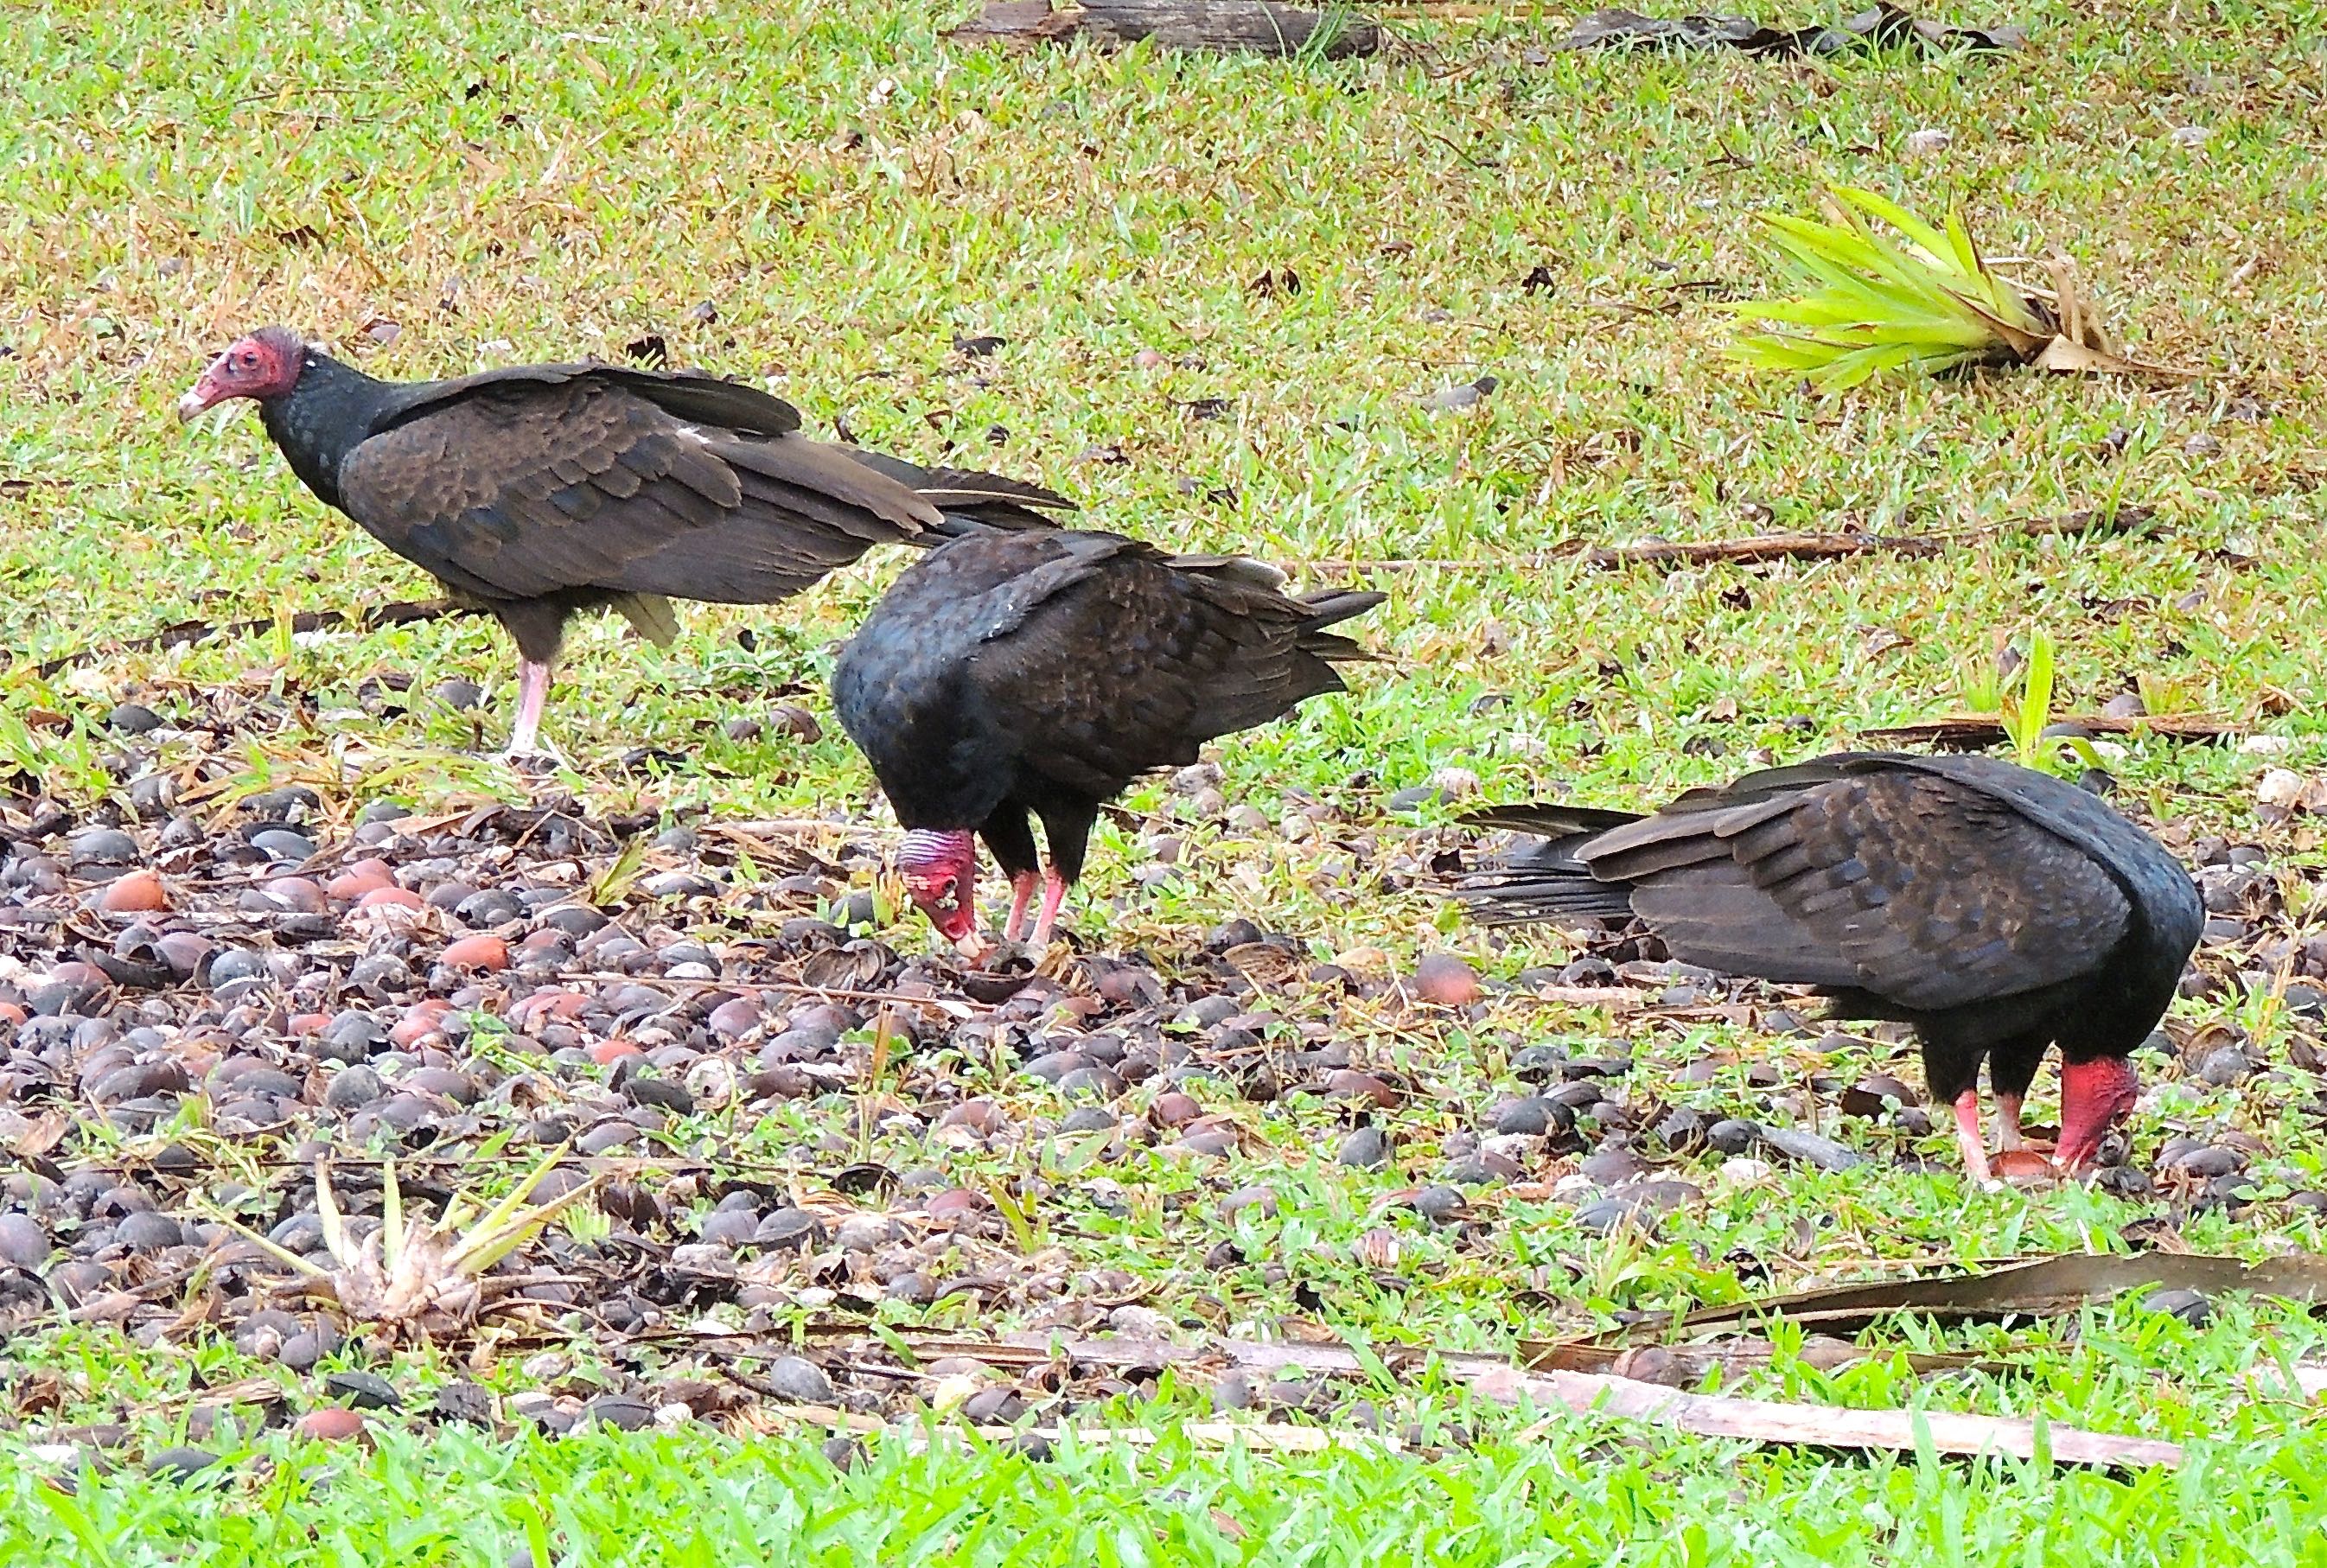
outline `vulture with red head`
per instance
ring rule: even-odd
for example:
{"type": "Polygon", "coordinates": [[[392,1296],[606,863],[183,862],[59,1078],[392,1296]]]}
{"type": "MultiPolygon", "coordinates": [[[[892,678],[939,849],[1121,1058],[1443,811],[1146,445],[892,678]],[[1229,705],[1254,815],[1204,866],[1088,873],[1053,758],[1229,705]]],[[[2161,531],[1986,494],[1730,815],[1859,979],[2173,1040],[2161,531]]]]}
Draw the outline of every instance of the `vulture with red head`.
{"type": "Polygon", "coordinates": [[[2060,1162],[2072,1172],[2092,1164],[2106,1134],[2132,1108],[2138,1084],[2129,1059],[2169,1006],[2205,922],[2190,873],[2152,836],[2091,793],[2042,773],[1983,756],[1927,756],[1842,753],[1689,791],[1650,816],[1546,805],[1497,807],[1472,821],[1547,836],[1466,887],[1463,895],[1491,923],[1638,918],[1684,963],[1820,989],[1833,999],[1835,1017],[1908,1022],[1918,1033],[1933,1103],[1953,1106],[1963,1160],[1977,1180],[1989,1176],[1976,1087],[1984,1059],[2001,1115],[2003,1147],[2021,1147],[2021,1104],[2049,1046],[2063,1054],[2060,1162]]]}
{"type": "Polygon", "coordinates": [[[568,618],[580,611],[611,606],[649,639],[666,645],[677,630],[670,599],[763,604],[791,596],[881,543],[930,544],[975,525],[1039,528],[1069,502],[1047,490],[981,473],[934,469],[803,436],[799,411],[768,393],[706,374],[585,363],[518,366],[440,381],[394,383],[369,377],[277,326],[244,337],[215,359],[178,404],[182,420],[238,397],[257,401],[264,427],[306,488],[390,549],[434,574],[453,600],[493,614],[516,639],[523,664],[511,754],[534,751],[551,669],[568,618]]]}
{"type": "Polygon", "coordinates": [[[832,685],[838,718],[868,759],[907,835],[897,860],[912,898],[946,937],[975,951],[977,836],[982,836],[1014,886],[1005,937],[1017,941],[1038,886],[1042,895],[1031,941],[1046,946],[1063,898],[1081,872],[1088,835],[1102,806],[1145,770],[1194,762],[1204,742],[1281,717],[1310,695],[1345,689],[1333,664],[1363,657],[1356,644],[1326,630],[1381,602],[1381,593],[1337,591],[1289,598],[1274,569],[1238,557],[1171,555],[1115,534],[1056,530],[1036,533],[974,532],[935,549],[903,573],[842,653],[832,685]],[[1029,817],[1041,818],[1050,854],[1047,873],[1039,863],[1029,817]]]}

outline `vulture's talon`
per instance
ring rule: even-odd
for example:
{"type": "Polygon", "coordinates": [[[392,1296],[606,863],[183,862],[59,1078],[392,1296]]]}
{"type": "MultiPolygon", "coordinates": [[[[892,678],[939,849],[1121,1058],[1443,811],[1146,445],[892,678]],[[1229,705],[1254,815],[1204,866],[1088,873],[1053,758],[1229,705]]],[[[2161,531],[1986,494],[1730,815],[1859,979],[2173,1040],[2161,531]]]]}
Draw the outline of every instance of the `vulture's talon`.
{"type": "Polygon", "coordinates": [[[555,749],[540,742],[523,751],[513,748],[497,753],[497,760],[514,771],[532,778],[545,778],[573,768],[572,761],[555,749]]]}

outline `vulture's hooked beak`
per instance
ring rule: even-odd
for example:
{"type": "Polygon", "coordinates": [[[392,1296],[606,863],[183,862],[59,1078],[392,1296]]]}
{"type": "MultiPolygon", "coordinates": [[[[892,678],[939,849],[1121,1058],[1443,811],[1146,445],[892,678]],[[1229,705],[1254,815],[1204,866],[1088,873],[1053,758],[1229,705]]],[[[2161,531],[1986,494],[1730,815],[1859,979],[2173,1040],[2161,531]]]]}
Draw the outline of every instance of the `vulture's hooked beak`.
{"type": "Polygon", "coordinates": [[[190,423],[205,412],[232,397],[230,370],[233,350],[229,350],[206,366],[192,387],[178,400],[176,410],[180,424],[190,423]]]}
{"type": "Polygon", "coordinates": [[[192,387],[176,403],[176,414],[181,424],[191,423],[220,401],[218,387],[210,372],[205,371],[192,387]]]}

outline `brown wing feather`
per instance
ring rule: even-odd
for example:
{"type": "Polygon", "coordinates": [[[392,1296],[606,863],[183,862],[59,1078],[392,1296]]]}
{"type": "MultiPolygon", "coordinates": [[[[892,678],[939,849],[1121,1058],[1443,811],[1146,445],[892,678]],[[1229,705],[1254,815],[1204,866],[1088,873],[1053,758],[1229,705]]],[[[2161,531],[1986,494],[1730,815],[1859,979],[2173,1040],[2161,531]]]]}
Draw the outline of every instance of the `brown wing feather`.
{"type": "Polygon", "coordinates": [[[481,394],[502,394],[563,386],[585,380],[621,389],[655,405],[681,421],[770,439],[799,431],[803,422],[797,409],[783,400],[757,388],[695,369],[657,370],[593,361],[500,367],[463,377],[409,386],[390,424],[404,424],[481,394]]]}
{"type": "MultiPolygon", "coordinates": [[[[341,467],[340,488],[348,510],[378,537],[457,588],[492,599],[520,599],[589,588],[752,602],[783,598],[877,543],[910,537],[939,520],[938,509],[900,483],[831,448],[792,434],[756,439],[698,428],[605,375],[553,380],[490,378],[362,443],[341,467]]],[[[722,382],[694,389],[713,404],[722,382]]]]}
{"type": "Polygon", "coordinates": [[[2087,974],[2124,936],[2131,909],[2117,881],[2087,854],[1986,792],[1941,777],[1905,770],[1856,774],[1724,809],[1698,798],[1687,812],[1652,817],[1598,836],[1582,853],[1593,875],[1637,883],[1631,904],[1684,959],[1799,983],[1855,986],[1902,1006],[1930,1011],[2044,987],[2087,974]]]}

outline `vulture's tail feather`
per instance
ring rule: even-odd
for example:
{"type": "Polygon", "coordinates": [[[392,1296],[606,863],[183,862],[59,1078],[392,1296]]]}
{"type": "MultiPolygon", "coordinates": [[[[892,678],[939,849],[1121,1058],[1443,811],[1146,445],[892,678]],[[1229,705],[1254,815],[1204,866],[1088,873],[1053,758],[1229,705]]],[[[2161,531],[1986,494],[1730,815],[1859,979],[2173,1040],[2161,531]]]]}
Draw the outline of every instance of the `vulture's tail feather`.
{"type": "Polygon", "coordinates": [[[1534,802],[1491,807],[1461,819],[1467,826],[1500,828],[1539,835],[1534,842],[1517,847],[1500,866],[1464,882],[1456,893],[1474,917],[1488,925],[1622,919],[1631,916],[1631,883],[1596,878],[1576,853],[1595,835],[1640,820],[1638,814],[1549,802],[1534,802]]]}
{"type": "Polygon", "coordinates": [[[1049,514],[1075,510],[1074,502],[1043,487],[981,471],[947,467],[929,468],[887,454],[848,447],[849,456],[911,490],[942,514],[942,522],[925,530],[924,543],[936,543],[980,527],[1014,530],[1056,527],[1058,522],[1049,514]]]}
{"type": "Polygon", "coordinates": [[[1353,590],[1326,590],[1303,596],[1299,602],[1309,611],[1304,630],[1313,632],[1353,618],[1385,602],[1388,596],[1381,592],[1353,590]]]}
{"type": "Polygon", "coordinates": [[[680,629],[671,601],[660,593],[630,593],[613,601],[613,605],[638,635],[659,648],[668,648],[675,641],[680,629]]]}
{"type": "Polygon", "coordinates": [[[1489,926],[1537,922],[1584,922],[1603,919],[1627,919],[1632,914],[1628,884],[1601,882],[1579,868],[1572,873],[1491,873],[1471,880],[1457,890],[1456,895],[1474,918],[1489,926]]]}
{"type": "Polygon", "coordinates": [[[1530,802],[1488,807],[1458,819],[1465,826],[1497,828],[1534,835],[1554,841],[1594,834],[1640,820],[1640,813],[1574,806],[1555,802],[1530,802]]]}

